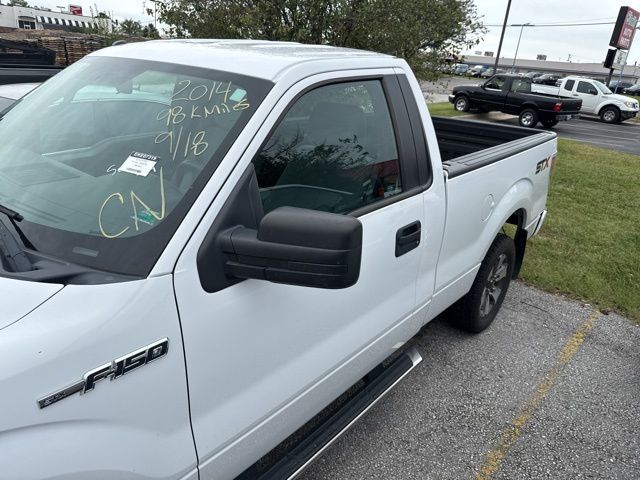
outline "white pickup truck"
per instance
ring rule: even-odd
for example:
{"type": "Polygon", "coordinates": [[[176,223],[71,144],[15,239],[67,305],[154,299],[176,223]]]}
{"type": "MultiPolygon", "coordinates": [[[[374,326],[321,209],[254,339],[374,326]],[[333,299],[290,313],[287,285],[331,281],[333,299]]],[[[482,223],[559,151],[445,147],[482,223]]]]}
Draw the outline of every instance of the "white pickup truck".
{"type": "Polygon", "coordinates": [[[532,92],[568,98],[578,98],[582,100],[581,114],[599,116],[602,121],[608,123],[618,123],[636,116],[639,111],[639,102],[633,98],[613,93],[608,87],[599,81],[581,77],[570,76],[561,80],[560,86],[549,86],[537,84],[532,84],[532,92]]]}
{"type": "Polygon", "coordinates": [[[95,52],[61,72],[14,106],[0,122],[0,247],[2,254],[0,269],[0,479],[172,479],[293,478],[421,360],[417,351],[403,346],[428,322],[455,303],[453,321],[476,333],[491,324],[522,261],[527,240],[538,231],[545,217],[548,185],[557,145],[555,133],[460,120],[430,118],[418,82],[403,59],[362,51],[288,43],[176,40],[120,45],[95,52]],[[516,225],[515,239],[501,233],[506,223],[516,225]]]}

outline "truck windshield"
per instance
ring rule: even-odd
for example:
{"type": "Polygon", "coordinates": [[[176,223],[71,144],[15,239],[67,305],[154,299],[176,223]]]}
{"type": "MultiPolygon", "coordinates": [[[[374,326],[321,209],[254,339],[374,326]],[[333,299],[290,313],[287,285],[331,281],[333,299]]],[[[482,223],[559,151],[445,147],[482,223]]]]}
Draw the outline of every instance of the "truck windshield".
{"type": "Polygon", "coordinates": [[[0,203],[22,214],[21,229],[38,251],[70,262],[125,275],[146,276],[200,191],[271,87],[268,81],[224,72],[156,62],[104,57],[87,57],[52,78],[9,111],[0,122],[0,203]]]}
{"type": "Polygon", "coordinates": [[[598,81],[593,81],[593,82],[598,89],[599,89],[601,93],[606,94],[612,94],[612,92],[607,86],[602,83],[598,81]]]}

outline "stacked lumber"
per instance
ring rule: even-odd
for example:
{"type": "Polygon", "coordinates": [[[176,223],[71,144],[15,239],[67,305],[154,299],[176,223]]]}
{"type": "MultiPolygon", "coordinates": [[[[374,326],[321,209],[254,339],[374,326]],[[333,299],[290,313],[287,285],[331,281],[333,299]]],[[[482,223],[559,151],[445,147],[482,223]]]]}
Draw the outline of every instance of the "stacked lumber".
{"type": "Polygon", "coordinates": [[[64,47],[66,51],[67,61],[69,65],[84,57],[89,52],[87,48],[84,40],[80,38],[64,38],[64,47]]]}
{"type": "Polygon", "coordinates": [[[60,66],[64,66],[68,65],[68,62],[65,47],[65,43],[63,39],[59,37],[48,37],[43,36],[38,39],[38,46],[52,50],[55,52],[55,64],[60,66]]]}
{"type": "Polygon", "coordinates": [[[90,35],[66,32],[58,30],[14,30],[7,33],[0,28],[0,39],[3,39],[28,43],[55,51],[55,64],[61,66],[66,66],[71,64],[92,52],[98,50],[107,46],[107,41],[105,37],[97,35],[90,35]]]}

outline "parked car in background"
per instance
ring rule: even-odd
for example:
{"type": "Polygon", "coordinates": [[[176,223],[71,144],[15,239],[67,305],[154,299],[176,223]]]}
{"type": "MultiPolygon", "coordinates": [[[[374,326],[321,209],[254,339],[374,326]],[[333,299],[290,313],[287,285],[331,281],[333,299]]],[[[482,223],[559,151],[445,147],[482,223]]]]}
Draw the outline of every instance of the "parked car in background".
{"type": "Polygon", "coordinates": [[[457,111],[468,111],[472,106],[483,111],[498,111],[509,114],[518,115],[520,126],[534,128],[540,121],[547,129],[555,126],[559,121],[572,119],[578,115],[581,105],[581,100],[552,98],[546,95],[531,94],[531,80],[514,74],[500,74],[494,76],[481,85],[456,86],[448,99],[457,111]]]}
{"type": "Polygon", "coordinates": [[[528,72],[523,75],[525,77],[533,80],[535,78],[544,74],[543,72],[531,71],[532,72],[528,72]]]}
{"type": "Polygon", "coordinates": [[[39,83],[22,83],[18,84],[10,84],[0,85],[0,116],[2,116],[3,112],[12,106],[16,101],[20,99],[35,88],[41,84],[39,83]]]}
{"type": "Polygon", "coordinates": [[[607,86],[597,80],[581,77],[572,76],[562,79],[560,87],[541,85],[533,85],[533,92],[564,98],[574,98],[582,100],[581,114],[594,115],[599,116],[602,121],[608,123],[618,123],[636,116],[639,110],[639,104],[636,99],[613,93],[607,86]]]}
{"type": "Polygon", "coordinates": [[[532,79],[533,83],[537,84],[550,85],[556,85],[557,81],[563,78],[561,75],[555,74],[542,74],[544,75],[537,76],[532,79]]]}
{"type": "Polygon", "coordinates": [[[617,93],[621,94],[624,93],[626,89],[632,87],[634,84],[630,82],[616,80],[612,80],[609,84],[608,88],[614,93],[619,94],[617,93]]]}
{"type": "Polygon", "coordinates": [[[493,67],[490,67],[485,69],[480,73],[479,77],[482,78],[489,78],[492,76],[496,73],[493,67]]]}
{"type": "Polygon", "coordinates": [[[623,93],[629,95],[640,96],[640,84],[636,84],[624,89],[623,93]]]}
{"type": "Polygon", "coordinates": [[[488,68],[490,67],[482,65],[481,65],[477,65],[475,66],[470,68],[468,72],[467,72],[470,76],[475,77],[480,77],[481,73],[488,68]]]}
{"type": "Polygon", "coordinates": [[[469,71],[470,67],[468,64],[460,63],[459,63],[455,65],[453,70],[453,74],[461,76],[465,74],[469,71]]]}

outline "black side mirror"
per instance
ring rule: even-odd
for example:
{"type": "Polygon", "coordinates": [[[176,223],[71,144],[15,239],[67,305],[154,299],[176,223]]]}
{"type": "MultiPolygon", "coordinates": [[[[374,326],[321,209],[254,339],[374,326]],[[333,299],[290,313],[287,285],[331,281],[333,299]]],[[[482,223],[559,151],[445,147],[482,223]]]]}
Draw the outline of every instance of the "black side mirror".
{"type": "Polygon", "coordinates": [[[265,215],[261,221],[257,230],[240,226],[233,228],[221,233],[220,243],[226,257],[225,272],[228,277],[239,278],[252,278],[293,285],[331,289],[347,288],[357,282],[360,270],[362,243],[362,225],[357,218],[348,216],[291,207],[281,207],[265,215]]]}

